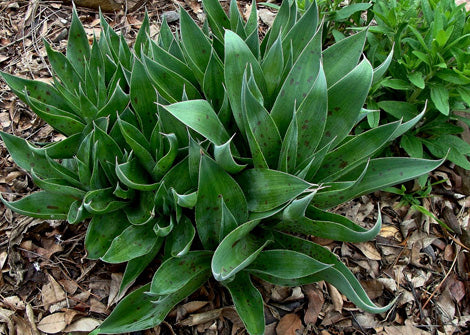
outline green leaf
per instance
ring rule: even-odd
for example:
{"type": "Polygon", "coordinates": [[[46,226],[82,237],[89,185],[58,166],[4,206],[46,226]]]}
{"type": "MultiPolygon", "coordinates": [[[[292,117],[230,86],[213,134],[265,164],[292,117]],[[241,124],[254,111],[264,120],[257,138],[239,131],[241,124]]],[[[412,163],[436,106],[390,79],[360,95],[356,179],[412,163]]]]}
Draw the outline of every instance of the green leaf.
{"type": "Polygon", "coordinates": [[[127,264],[121,283],[119,291],[121,294],[127,290],[134,282],[136,279],[147,267],[155,258],[161,248],[163,243],[163,239],[157,239],[157,241],[153,247],[151,251],[144,255],[130,260],[127,264]]]}
{"type": "Polygon", "coordinates": [[[25,94],[25,99],[28,104],[35,113],[43,120],[53,127],[53,128],[67,136],[70,136],[82,132],[86,125],[75,115],[57,108],[54,106],[45,104],[38,100],[31,97],[27,94],[25,94]]]}
{"type": "Polygon", "coordinates": [[[274,103],[277,93],[278,86],[280,82],[284,67],[284,58],[283,53],[281,36],[279,35],[278,39],[274,43],[266,55],[264,59],[261,64],[262,69],[265,79],[266,79],[267,91],[266,99],[268,103],[268,106],[270,106],[274,103]]]}
{"type": "Polygon", "coordinates": [[[250,148],[253,154],[253,148],[260,151],[262,158],[267,164],[269,166],[273,168],[277,165],[279,151],[281,147],[281,138],[277,128],[270,114],[263,106],[256,96],[260,93],[252,76],[248,80],[245,71],[242,89],[242,105],[243,117],[245,121],[245,128],[251,132],[248,136],[250,148]]]}
{"type": "Polygon", "coordinates": [[[159,324],[164,320],[166,316],[176,304],[191,294],[207,281],[210,276],[206,273],[202,273],[197,277],[179,290],[156,301],[153,301],[155,298],[147,294],[151,284],[146,285],[131,293],[119,303],[108,317],[95,332],[95,334],[107,334],[131,332],[151,328],[159,324]]]}
{"type": "Polygon", "coordinates": [[[80,76],[75,70],[70,61],[61,53],[53,50],[48,42],[45,39],[44,41],[49,61],[55,73],[62,83],[67,89],[71,94],[78,92],[78,88],[79,84],[82,80],[80,76]]]}
{"type": "Polygon", "coordinates": [[[101,258],[104,262],[111,263],[122,263],[144,255],[150,252],[159,239],[156,235],[151,232],[152,223],[144,225],[132,225],[123,230],[119,235],[114,238],[109,248],[101,258]]]}
{"type": "Polygon", "coordinates": [[[245,132],[245,128],[242,113],[242,106],[241,95],[243,79],[243,75],[246,69],[251,66],[257,85],[261,92],[266,92],[266,84],[262,69],[259,63],[246,44],[240,37],[230,30],[225,30],[225,83],[233,115],[238,127],[243,135],[245,132]]]}
{"type": "Polygon", "coordinates": [[[371,7],[373,5],[370,3],[354,3],[346,6],[335,12],[333,20],[336,21],[340,21],[344,20],[348,18],[354,14],[360,12],[365,11],[371,7]]]}
{"type": "Polygon", "coordinates": [[[88,192],[85,196],[83,200],[84,206],[86,210],[93,214],[104,214],[112,212],[117,210],[128,205],[128,202],[121,201],[114,196],[113,193],[114,189],[111,187],[103,189],[96,189],[88,192]]]}
{"type": "Polygon", "coordinates": [[[90,47],[86,33],[78,17],[76,10],[74,5],[72,13],[72,21],[69,32],[69,36],[66,51],[66,56],[79,74],[83,75],[85,70],[85,65],[90,56],[90,47]]]}
{"type": "Polygon", "coordinates": [[[404,149],[409,156],[415,158],[423,158],[423,145],[421,141],[418,137],[408,134],[406,134],[401,137],[400,144],[400,146],[404,149]]]}
{"type": "Polygon", "coordinates": [[[181,38],[183,49],[187,55],[187,60],[190,66],[194,64],[197,67],[192,69],[204,75],[212,53],[212,47],[210,42],[198,26],[189,15],[186,11],[180,8],[180,12],[181,38]]]}
{"type": "Polygon", "coordinates": [[[164,176],[172,166],[177,156],[178,152],[178,140],[175,134],[171,133],[172,134],[162,134],[167,140],[169,144],[168,152],[162,157],[158,160],[151,172],[152,176],[157,180],[164,176]]]}
{"type": "Polygon", "coordinates": [[[306,98],[314,85],[320,69],[321,47],[321,31],[318,31],[309,42],[296,61],[290,71],[282,85],[271,112],[272,117],[278,127],[280,135],[284,136],[291,120],[293,107],[297,101],[298,105],[306,98]]]}
{"type": "Polygon", "coordinates": [[[52,178],[42,179],[34,173],[34,168],[31,172],[34,182],[38,187],[47,192],[74,198],[79,199],[83,198],[86,192],[81,189],[75,187],[70,185],[66,180],[59,178],[52,178]]]}
{"type": "Polygon", "coordinates": [[[293,218],[281,222],[274,227],[277,229],[285,232],[300,233],[308,236],[310,235],[328,239],[332,239],[340,241],[351,242],[355,242],[355,243],[368,241],[374,238],[380,231],[382,222],[380,212],[376,224],[369,230],[365,229],[344,217],[339,215],[333,214],[319,210],[313,207],[309,207],[304,217],[293,218]]]}
{"type": "Polygon", "coordinates": [[[6,207],[20,214],[43,219],[66,220],[70,205],[78,198],[73,198],[69,196],[65,196],[61,194],[51,193],[44,191],[40,191],[31,194],[17,201],[9,202],[0,197],[0,199],[6,207]]]}
{"type": "MultiPolygon", "coordinates": [[[[365,59],[344,77],[328,89],[328,110],[330,114],[327,119],[325,129],[320,145],[323,146],[330,142],[335,136],[336,138],[333,143],[333,147],[340,143],[349,133],[355,124],[369,91],[372,82],[373,72],[371,64],[365,59]],[[343,92],[348,92],[347,96],[343,92]]],[[[325,66],[325,73],[328,80],[328,73],[325,66]]]]}
{"type": "MultiPolygon", "coordinates": [[[[444,160],[430,160],[407,158],[397,158],[393,157],[389,158],[380,158],[372,159],[361,181],[346,190],[341,191],[340,197],[337,191],[329,191],[325,188],[325,192],[319,191],[313,201],[314,206],[321,208],[329,208],[359,196],[363,194],[367,194],[380,189],[414,179],[433,170],[442,164],[444,160]]],[[[348,174],[340,179],[345,180],[355,180],[363,171],[364,166],[360,166],[348,174]]]]}
{"type": "Polygon", "coordinates": [[[220,145],[229,140],[229,136],[227,132],[209,103],[205,100],[193,100],[189,101],[184,101],[161,107],[187,126],[199,133],[212,142],[217,145],[220,145]]]}
{"type": "Polygon", "coordinates": [[[217,247],[212,258],[212,272],[215,279],[219,281],[224,281],[230,278],[248,266],[257,256],[270,242],[266,235],[262,234],[253,235],[249,233],[259,224],[260,220],[253,220],[243,224],[228,234],[217,247]]]}
{"type": "Polygon", "coordinates": [[[251,169],[243,172],[237,179],[245,194],[247,201],[249,210],[253,212],[264,212],[275,208],[296,197],[306,191],[314,185],[307,182],[297,177],[280,171],[265,169],[251,169]]]}
{"type": "Polygon", "coordinates": [[[248,164],[238,164],[234,159],[234,157],[231,151],[231,146],[232,140],[235,135],[229,140],[221,145],[214,145],[214,157],[218,165],[226,171],[231,174],[235,174],[241,172],[248,164]]]}
{"type": "Polygon", "coordinates": [[[27,103],[25,96],[26,92],[31,97],[47,105],[50,105],[65,111],[70,110],[70,105],[60,94],[57,89],[50,85],[43,82],[25,79],[8,74],[9,73],[0,72],[0,74],[15,94],[22,100],[27,103]]]}
{"type": "Polygon", "coordinates": [[[198,193],[198,199],[196,204],[195,213],[197,229],[199,236],[204,246],[208,249],[215,247],[219,241],[222,216],[222,209],[220,205],[220,199],[222,198],[228,208],[235,218],[238,223],[246,222],[248,216],[248,212],[245,197],[242,190],[232,177],[219,166],[211,159],[205,155],[202,155],[200,163],[198,193]]]}
{"type": "Polygon", "coordinates": [[[223,65],[219,59],[213,50],[204,75],[203,82],[203,88],[204,94],[206,98],[211,104],[215,110],[219,110],[222,106],[224,98],[225,92],[223,84],[224,78],[224,70],[223,65]]]}
{"type": "Polygon", "coordinates": [[[211,260],[213,253],[210,251],[191,251],[183,256],[170,258],[163,263],[154,274],[149,293],[152,295],[163,296],[177,292],[184,287],[203,274],[210,274],[210,268],[211,260]]]}
{"type": "Polygon", "coordinates": [[[305,277],[326,269],[332,266],[331,264],[324,264],[311,257],[299,252],[288,250],[268,250],[266,251],[262,251],[258,256],[245,270],[255,275],[261,273],[285,279],[295,279],[305,277]]]}
{"type": "Polygon", "coordinates": [[[387,71],[392,61],[394,52],[394,45],[393,45],[391,50],[386,59],[378,66],[374,69],[374,72],[372,86],[376,84],[380,81],[387,71]]]}
{"type": "Polygon", "coordinates": [[[423,89],[425,88],[425,84],[423,74],[420,72],[412,72],[414,73],[409,73],[407,76],[410,81],[416,86],[421,89],[423,89]]]}
{"type": "Polygon", "coordinates": [[[391,115],[397,119],[402,119],[406,121],[413,119],[418,113],[416,105],[407,102],[401,101],[380,101],[377,105],[387,113],[391,115]]]}
{"type": "Polygon", "coordinates": [[[189,99],[199,99],[201,96],[197,88],[188,80],[177,73],[157,62],[152,60],[144,55],[144,62],[148,75],[152,82],[157,88],[160,95],[170,102],[176,102],[180,100],[183,95],[185,91],[189,99]]]}
{"type": "Polygon", "coordinates": [[[237,275],[233,281],[223,283],[228,289],[232,297],[235,307],[249,334],[254,335],[263,335],[265,331],[264,305],[262,296],[256,287],[251,282],[249,274],[245,272],[242,272],[237,275]]]}
{"type": "Polygon", "coordinates": [[[306,240],[296,237],[281,233],[273,232],[276,241],[280,246],[299,252],[303,253],[323,263],[330,264],[334,266],[311,276],[304,277],[299,280],[278,280],[274,277],[259,276],[262,278],[279,285],[290,286],[295,286],[324,280],[332,284],[344,294],[355,304],[360,308],[371,313],[379,313],[389,310],[395,301],[392,301],[389,305],[382,307],[377,307],[369,298],[359,282],[347,267],[331,252],[327,249],[321,246],[306,240]]]}
{"type": "Polygon", "coordinates": [[[0,135],[11,156],[17,165],[23,169],[29,172],[34,168],[35,172],[42,177],[61,177],[54,168],[53,169],[45,156],[35,153],[30,144],[26,140],[4,132],[0,132],[0,135]]]}
{"type": "Polygon", "coordinates": [[[154,192],[139,192],[137,197],[133,201],[132,206],[127,206],[124,210],[128,219],[131,224],[135,225],[139,225],[146,224],[153,220],[155,216],[154,199],[154,192]]]}
{"type": "Polygon", "coordinates": [[[355,165],[357,162],[362,162],[372,156],[388,142],[400,125],[399,120],[370,130],[354,137],[349,141],[327,154],[324,161],[315,177],[316,182],[321,182],[336,180],[338,175],[344,174],[344,171],[355,165]]]}
{"type": "Polygon", "coordinates": [[[202,0],[204,11],[206,12],[210,26],[213,32],[219,40],[223,40],[224,36],[224,30],[230,28],[230,22],[228,18],[218,0],[202,0]]]}
{"type": "MultiPolygon", "coordinates": [[[[118,118],[118,124],[122,134],[127,143],[132,149],[134,153],[138,158],[140,163],[146,170],[149,173],[153,176],[153,170],[155,166],[155,162],[154,158],[150,152],[149,153],[150,144],[142,133],[135,127],[129,123],[118,118]]],[[[156,181],[160,178],[155,177],[156,181]]]]}
{"type": "Polygon", "coordinates": [[[160,183],[152,183],[149,176],[148,176],[143,168],[138,162],[137,159],[131,159],[125,163],[119,164],[116,161],[115,167],[117,176],[122,183],[130,188],[142,191],[150,191],[155,190],[159,187],[160,183]]]}
{"type": "Polygon", "coordinates": [[[187,217],[183,216],[183,218],[177,223],[175,227],[166,239],[165,244],[165,255],[173,257],[179,257],[185,255],[190,249],[192,243],[195,237],[196,231],[191,221],[187,217]]]}
{"type": "Polygon", "coordinates": [[[367,33],[367,29],[341,40],[323,51],[323,66],[325,71],[328,87],[332,86],[340,80],[355,68],[363,51],[367,33]]]}
{"type": "Polygon", "coordinates": [[[312,155],[315,151],[322,137],[318,135],[323,133],[326,124],[328,108],[328,98],[326,77],[321,64],[318,75],[312,88],[304,100],[297,109],[297,117],[298,137],[297,156],[296,160],[299,164],[312,155]]]}
{"type": "Polygon", "coordinates": [[[293,61],[296,61],[298,57],[312,38],[317,32],[318,18],[319,13],[316,4],[312,4],[307,10],[283,38],[282,45],[283,43],[283,50],[288,50],[289,44],[292,44],[293,56],[293,61]]]}
{"type": "Polygon", "coordinates": [[[448,116],[450,111],[449,104],[449,91],[443,86],[434,86],[436,87],[431,87],[431,92],[430,90],[431,98],[431,99],[437,109],[443,114],[447,116],[448,116]]]}

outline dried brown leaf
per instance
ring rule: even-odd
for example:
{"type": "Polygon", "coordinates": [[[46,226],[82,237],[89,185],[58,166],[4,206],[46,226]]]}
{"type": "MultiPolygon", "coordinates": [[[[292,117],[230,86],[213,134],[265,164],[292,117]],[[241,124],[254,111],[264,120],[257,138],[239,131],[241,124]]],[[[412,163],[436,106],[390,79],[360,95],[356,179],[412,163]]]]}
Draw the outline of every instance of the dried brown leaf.
{"type": "Polygon", "coordinates": [[[119,292],[120,285],[122,281],[123,274],[121,273],[112,273],[111,276],[111,280],[107,305],[108,308],[112,305],[114,304],[119,292]]]}
{"type": "Polygon", "coordinates": [[[380,254],[373,243],[371,242],[363,242],[355,244],[364,255],[369,259],[378,261],[382,259],[380,254]]]}
{"type": "Polygon", "coordinates": [[[41,294],[42,302],[47,310],[53,304],[65,300],[66,294],[62,288],[52,276],[48,273],[48,280],[49,282],[43,285],[41,294]]]}
{"type": "Polygon", "coordinates": [[[366,292],[370,299],[374,299],[382,295],[383,293],[384,286],[381,282],[376,279],[371,279],[373,280],[367,280],[361,281],[361,283],[366,292]]]}
{"type": "Polygon", "coordinates": [[[308,305],[304,317],[304,322],[307,324],[311,323],[312,324],[316,323],[320,312],[324,303],[324,299],[322,291],[313,285],[306,285],[303,287],[308,299],[308,305]]]}
{"type": "Polygon", "coordinates": [[[328,283],[327,282],[327,286],[330,297],[332,300],[334,308],[334,310],[341,313],[343,306],[343,298],[340,292],[332,285],[328,283]]]}
{"type": "Polygon", "coordinates": [[[55,313],[47,316],[42,319],[37,326],[38,329],[43,332],[49,334],[55,334],[61,332],[66,328],[67,324],[65,318],[65,313],[59,312],[60,313],[55,313]]]}
{"type": "Polygon", "coordinates": [[[277,335],[296,335],[296,331],[302,329],[303,327],[302,322],[300,318],[297,314],[293,313],[289,313],[282,317],[278,324],[276,328],[276,331],[277,335]]]}
{"type": "Polygon", "coordinates": [[[91,318],[83,318],[76,321],[68,326],[64,329],[64,332],[90,332],[100,325],[101,322],[95,319],[91,318]]]}

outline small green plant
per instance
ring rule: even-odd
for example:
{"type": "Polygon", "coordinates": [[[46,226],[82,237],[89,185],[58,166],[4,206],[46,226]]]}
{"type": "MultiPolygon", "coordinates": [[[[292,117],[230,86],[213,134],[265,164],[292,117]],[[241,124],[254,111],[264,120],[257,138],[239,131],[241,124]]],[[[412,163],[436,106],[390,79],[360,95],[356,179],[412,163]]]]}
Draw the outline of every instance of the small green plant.
{"type": "Polygon", "coordinates": [[[250,334],[264,334],[263,298],[250,279],[255,276],[279,285],[299,285],[324,280],[333,284],[361,309],[374,313],[383,312],[391,306],[378,307],[371,301],[355,277],[332,252],[300,236],[312,235],[335,240],[357,242],[370,240],[380,231],[381,217],[370,231],[327,209],[363,194],[415,178],[436,168],[442,161],[405,158],[371,158],[387,144],[414,126],[422,114],[407,122],[396,121],[356,135],[350,133],[361,119],[363,106],[372,83],[380,79],[387,64],[374,69],[366,58],[361,59],[366,32],[357,33],[322,51],[322,29],[318,28],[318,12],[315,2],[306,8],[304,15],[299,16],[295,2],[284,1],[271,29],[261,43],[258,36],[258,21],[255,4],[247,23],[243,20],[233,0],[228,17],[217,0],[203,0],[207,21],[202,29],[182,9],[179,34],[174,35],[164,21],[157,41],[150,40],[148,17],[144,21],[133,50],[102,20],[102,36],[90,47],[82,26],[74,11],[66,56],[46,48],[55,74],[54,85],[22,79],[3,73],[3,77],[14,92],[55,129],[68,136],[62,142],[40,146],[6,133],[1,135],[13,159],[30,174],[42,190],[4,205],[22,214],[48,219],[65,219],[72,225],[90,218],[85,243],[89,257],[111,263],[127,263],[120,290],[130,286],[152,261],[159,265],[151,282],[128,294],[94,333],[119,333],[146,329],[159,324],[177,303],[194,292],[212,276],[229,290],[238,313],[250,334]]]}
{"type": "MultiPolygon", "coordinates": [[[[455,124],[458,119],[470,125],[470,118],[461,113],[468,110],[470,103],[470,15],[462,5],[457,6],[453,0],[407,0],[405,1],[377,1],[371,10],[376,24],[368,27],[368,45],[366,53],[372,64],[378,64],[384,61],[393,49],[393,58],[386,77],[373,87],[368,108],[374,110],[382,109],[387,113],[386,120],[402,119],[408,120],[416,116],[428,100],[428,109],[422,121],[411,131],[400,138],[400,146],[412,157],[443,157],[450,150],[447,157],[450,161],[466,169],[470,169],[468,158],[470,154],[470,145],[458,136],[463,130],[455,124]]],[[[380,123],[380,112],[368,114],[369,125],[375,127],[380,123]]]]}

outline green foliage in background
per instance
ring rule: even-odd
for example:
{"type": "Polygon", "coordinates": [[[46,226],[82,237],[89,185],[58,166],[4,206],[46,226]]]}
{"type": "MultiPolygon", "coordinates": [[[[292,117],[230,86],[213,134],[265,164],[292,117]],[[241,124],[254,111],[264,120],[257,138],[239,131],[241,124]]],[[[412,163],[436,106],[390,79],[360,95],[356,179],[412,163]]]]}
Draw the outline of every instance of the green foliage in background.
{"type": "Polygon", "coordinates": [[[293,286],[324,280],[334,285],[361,309],[374,313],[386,311],[390,306],[377,307],[345,265],[329,250],[302,237],[311,235],[340,241],[359,242],[370,240],[380,231],[381,217],[369,231],[340,215],[329,213],[327,209],[364,194],[415,178],[436,168],[442,161],[409,158],[375,157],[386,145],[417,125],[422,113],[405,122],[394,121],[355,135],[350,133],[364,117],[363,107],[372,85],[380,80],[390,60],[375,68],[362,55],[367,31],[359,32],[322,51],[322,31],[316,4],[308,5],[301,17],[295,2],[284,1],[270,31],[260,43],[256,5],[245,23],[234,0],[227,16],[217,0],[202,0],[208,18],[202,29],[181,9],[180,30],[174,34],[164,21],[157,42],[149,39],[149,20],[145,19],[133,49],[102,20],[102,34],[90,47],[84,30],[74,11],[66,56],[47,47],[49,60],[55,73],[53,85],[2,74],[9,86],[34,112],[67,138],[59,143],[39,144],[5,133],[1,136],[15,162],[28,173],[42,190],[4,205],[19,213],[45,219],[62,219],[74,224],[90,219],[85,241],[88,257],[111,263],[127,263],[120,291],[129,287],[151,262],[159,265],[152,282],[128,294],[94,333],[120,333],[146,329],[159,324],[177,303],[193,293],[212,276],[230,291],[237,311],[250,334],[264,334],[263,297],[250,279],[254,276],[275,284],[293,286]]]}
{"type": "MultiPolygon", "coordinates": [[[[373,64],[381,64],[393,49],[393,60],[385,77],[373,89],[371,95],[372,99],[368,104],[368,109],[380,109],[386,112],[386,121],[401,119],[408,120],[418,115],[428,101],[426,113],[422,121],[415,128],[400,139],[400,146],[412,157],[443,157],[450,150],[447,157],[450,161],[466,169],[470,169],[468,158],[470,154],[470,145],[457,136],[463,131],[456,123],[457,119],[470,125],[470,118],[466,115],[470,105],[470,15],[462,5],[457,6],[454,0],[406,0],[404,1],[376,1],[371,9],[375,23],[368,27],[368,44],[366,54],[373,64]]],[[[380,123],[380,112],[368,114],[369,123],[373,128],[380,123]]]]}

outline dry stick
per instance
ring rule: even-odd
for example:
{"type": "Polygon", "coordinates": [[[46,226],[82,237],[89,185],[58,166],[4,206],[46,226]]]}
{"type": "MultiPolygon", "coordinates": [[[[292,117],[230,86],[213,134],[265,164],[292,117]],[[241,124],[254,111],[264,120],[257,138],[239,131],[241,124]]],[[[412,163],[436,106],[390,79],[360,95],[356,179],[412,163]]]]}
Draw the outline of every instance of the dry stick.
{"type": "Polygon", "coordinates": [[[439,284],[434,290],[422,307],[424,309],[437,292],[443,284],[452,271],[455,265],[460,252],[460,249],[457,251],[452,264],[449,270],[446,274],[442,281],[439,284]]]}

